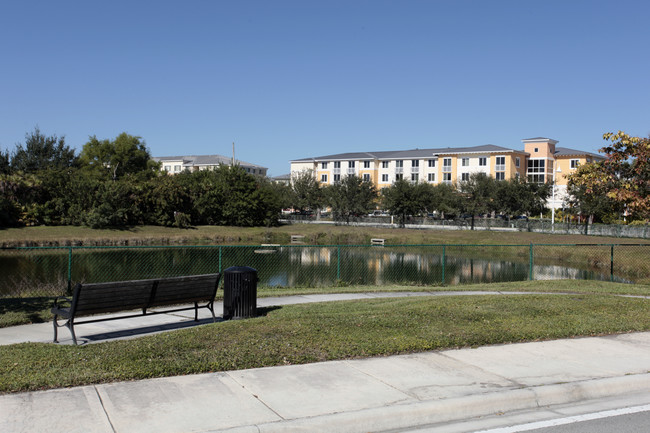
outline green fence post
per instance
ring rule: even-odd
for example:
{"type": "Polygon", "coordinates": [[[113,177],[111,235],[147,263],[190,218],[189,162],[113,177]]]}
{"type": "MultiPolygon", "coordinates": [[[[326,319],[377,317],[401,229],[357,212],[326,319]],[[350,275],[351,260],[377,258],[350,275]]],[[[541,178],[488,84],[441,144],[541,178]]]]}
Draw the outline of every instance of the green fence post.
{"type": "Polygon", "coordinates": [[[614,244],[611,245],[610,264],[610,281],[613,282],[614,280],[614,244]]]}
{"type": "Polygon", "coordinates": [[[338,246],[337,251],[337,284],[340,280],[340,274],[341,252],[341,248],[342,247],[338,246]]]}
{"type": "Polygon", "coordinates": [[[69,247],[68,256],[68,286],[67,290],[68,296],[72,294],[71,278],[72,274],[72,247],[69,247]]]}
{"type": "Polygon", "coordinates": [[[529,280],[533,280],[533,245],[531,242],[530,246],[529,257],[529,280]]]}
{"type": "Polygon", "coordinates": [[[446,255],[446,247],[447,246],[443,245],[442,256],[442,285],[446,284],[445,283],[445,275],[446,255]]]}

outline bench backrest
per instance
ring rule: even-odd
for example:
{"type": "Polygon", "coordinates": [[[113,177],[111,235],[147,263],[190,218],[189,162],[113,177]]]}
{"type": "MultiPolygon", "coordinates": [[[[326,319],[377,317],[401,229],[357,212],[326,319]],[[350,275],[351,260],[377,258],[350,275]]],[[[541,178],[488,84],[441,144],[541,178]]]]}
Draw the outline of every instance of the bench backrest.
{"type": "Polygon", "coordinates": [[[212,274],[154,279],[82,284],[76,284],[74,291],[71,311],[74,316],[88,315],[149,308],[153,307],[214,300],[219,282],[220,273],[212,274]]]}
{"type": "Polygon", "coordinates": [[[127,310],[142,309],[151,301],[152,293],[157,280],[135,280],[133,281],[107,282],[101,283],[77,284],[74,290],[73,301],[71,307],[74,315],[86,315],[115,312],[127,310]]]}
{"type": "Polygon", "coordinates": [[[214,300],[220,279],[220,273],[211,274],[166,278],[158,280],[156,291],[152,302],[149,307],[163,306],[189,302],[208,302],[214,300]]]}

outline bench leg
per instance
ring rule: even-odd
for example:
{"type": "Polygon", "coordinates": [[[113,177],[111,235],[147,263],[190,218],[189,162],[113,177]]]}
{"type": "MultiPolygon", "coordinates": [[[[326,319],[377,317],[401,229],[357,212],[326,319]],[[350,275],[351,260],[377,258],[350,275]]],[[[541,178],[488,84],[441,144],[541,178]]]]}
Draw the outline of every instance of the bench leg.
{"type": "Polygon", "coordinates": [[[74,326],[73,321],[71,318],[66,324],[66,325],[70,331],[73,339],[74,345],[77,345],[77,341],[76,336],[74,330],[74,326]]]}
{"type": "Polygon", "coordinates": [[[53,324],[54,332],[53,343],[58,343],[58,330],[57,319],[58,315],[54,315],[53,324]]]}
{"type": "Polygon", "coordinates": [[[198,321],[198,302],[195,302],[194,305],[195,313],[195,317],[194,321],[198,321]]]}

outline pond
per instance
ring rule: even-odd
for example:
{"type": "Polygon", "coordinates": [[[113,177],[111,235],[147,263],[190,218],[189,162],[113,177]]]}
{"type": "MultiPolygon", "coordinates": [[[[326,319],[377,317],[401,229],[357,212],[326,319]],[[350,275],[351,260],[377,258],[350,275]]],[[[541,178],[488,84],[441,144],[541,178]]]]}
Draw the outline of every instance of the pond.
{"type": "MultiPolygon", "coordinates": [[[[329,287],[337,285],[449,285],[529,280],[531,272],[529,246],[404,246],[396,247],[312,246],[231,246],[77,248],[0,250],[0,295],[25,293],[37,287],[54,295],[58,294],[67,287],[68,275],[73,283],[140,279],[219,272],[233,266],[250,266],[258,271],[258,287],[329,287]]],[[[588,265],[569,267],[561,265],[562,260],[551,257],[541,257],[534,260],[531,276],[535,279],[585,279],[610,280],[609,268],[605,269],[588,265]]],[[[613,281],[630,282],[616,274],[613,281]]]]}

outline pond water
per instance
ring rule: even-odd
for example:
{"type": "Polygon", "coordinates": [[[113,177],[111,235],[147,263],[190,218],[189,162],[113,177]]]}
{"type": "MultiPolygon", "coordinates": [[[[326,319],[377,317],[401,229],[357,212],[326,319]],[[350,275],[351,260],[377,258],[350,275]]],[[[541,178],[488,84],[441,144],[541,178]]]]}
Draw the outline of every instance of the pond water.
{"type": "MultiPolygon", "coordinates": [[[[426,285],[484,283],[528,280],[530,274],[529,251],[527,246],[503,247],[498,249],[486,246],[447,247],[444,252],[442,246],[424,247],[306,247],[292,246],[270,247],[228,247],[200,246],[192,247],[84,248],[76,249],[70,254],[68,249],[52,249],[6,250],[0,252],[0,294],[20,293],[36,286],[48,286],[53,290],[66,285],[69,271],[72,283],[126,280],[219,272],[231,266],[250,266],[258,271],[258,287],[327,287],[339,284],[354,285],[426,285]]],[[[610,280],[609,268],[579,267],[566,267],[552,257],[535,258],[532,273],[533,279],[585,279],[610,280]]],[[[614,282],[630,282],[615,275],[614,282]]]]}

